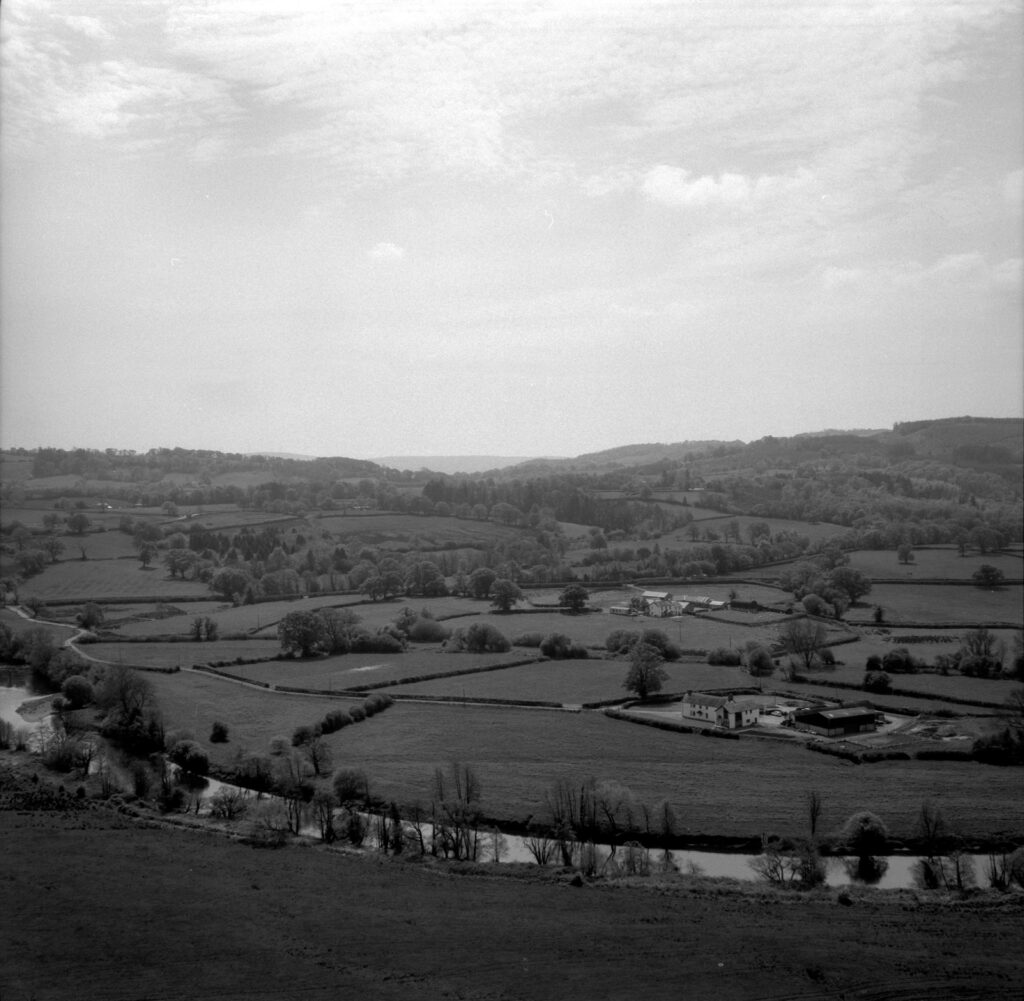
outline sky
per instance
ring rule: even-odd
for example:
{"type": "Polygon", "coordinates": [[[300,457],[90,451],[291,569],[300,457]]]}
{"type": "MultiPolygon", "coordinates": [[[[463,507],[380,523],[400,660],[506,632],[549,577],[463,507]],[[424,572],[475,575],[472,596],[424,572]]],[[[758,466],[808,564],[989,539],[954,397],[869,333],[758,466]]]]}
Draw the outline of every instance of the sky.
{"type": "Polygon", "coordinates": [[[636,442],[755,438],[957,415],[1020,416],[1024,411],[1021,206],[1024,158],[1024,16],[1019,0],[783,0],[452,2],[261,0],[5,0],[0,11],[0,444],[4,447],[187,448],[331,455],[571,455],[636,442]]]}

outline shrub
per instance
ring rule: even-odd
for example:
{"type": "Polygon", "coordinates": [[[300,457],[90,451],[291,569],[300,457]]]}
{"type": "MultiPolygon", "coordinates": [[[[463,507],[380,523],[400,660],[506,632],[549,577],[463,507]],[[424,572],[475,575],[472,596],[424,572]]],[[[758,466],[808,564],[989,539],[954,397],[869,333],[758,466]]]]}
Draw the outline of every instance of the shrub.
{"type": "Polygon", "coordinates": [[[515,637],[511,639],[511,645],[515,646],[533,648],[539,647],[543,639],[543,635],[539,632],[528,632],[515,637]]]}
{"type": "Polygon", "coordinates": [[[627,654],[632,647],[640,640],[640,633],[634,630],[618,629],[610,633],[606,639],[605,644],[606,649],[610,654],[615,655],[627,654]]]}
{"type": "Polygon", "coordinates": [[[289,741],[286,737],[278,736],[271,739],[270,744],[270,753],[274,756],[281,756],[287,753],[290,745],[289,741]]]}
{"type": "Polygon", "coordinates": [[[67,701],[68,708],[73,710],[89,704],[93,699],[93,688],[89,681],[81,675],[72,675],[65,679],[61,687],[62,694],[67,701]]]}
{"type": "Polygon", "coordinates": [[[449,636],[449,631],[440,623],[434,619],[420,615],[409,627],[407,631],[410,641],[424,643],[443,642],[449,636]]]}
{"type": "Polygon", "coordinates": [[[219,721],[215,721],[212,725],[210,737],[209,739],[211,743],[223,743],[228,741],[229,737],[229,731],[227,725],[219,721]]]}
{"type": "Polygon", "coordinates": [[[824,599],[817,595],[812,593],[805,596],[802,600],[802,604],[805,610],[808,614],[820,617],[826,617],[830,616],[832,611],[831,607],[824,599]]]}
{"type": "Polygon", "coordinates": [[[863,686],[864,690],[879,694],[886,694],[890,692],[892,688],[890,676],[883,671],[868,671],[865,675],[863,686]]]}
{"type": "Polygon", "coordinates": [[[915,673],[917,669],[917,663],[905,647],[898,647],[887,653],[882,659],[882,669],[889,674],[900,673],[915,673]]]}
{"type": "Polygon", "coordinates": [[[360,722],[366,719],[366,713],[364,707],[361,705],[354,705],[349,710],[349,714],[353,722],[360,722]]]}
{"type": "Polygon", "coordinates": [[[313,726],[305,725],[301,725],[294,730],[291,740],[291,746],[297,747],[311,742],[315,737],[320,735],[322,731],[319,725],[313,726]]]}
{"type": "Polygon", "coordinates": [[[707,658],[708,665],[723,666],[739,666],[741,663],[741,655],[739,651],[721,647],[709,651],[707,658]]]}
{"type": "Polygon", "coordinates": [[[487,623],[475,623],[466,630],[463,639],[464,649],[468,652],[476,653],[491,652],[507,652],[511,646],[507,638],[493,626],[487,623]]]}
{"type": "Polygon", "coordinates": [[[320,723],[320,729],[323,734],[327,734],[335,732],[351,724],[353,720],[349,712],[345,710],[338,709],[328,712],[320,723]]]}
{"type": "Polygon", "coordinates": [[[170,759],[184,771],[197,775],[206,775],[209,769],[208,757],[204,749],[196,741],[182,740],[173,746],[169,755],[170,759]]]}
{"type": "Polygon", "coordinates": [[[540,652],[545,656],[556,659],[569,657],[572,646],[572,640],[567,636],[560,633],[551,633],[545,637],[539,645],[540,652]]]}
{"type": "Polygon", "coordinates": [[[355,653],[400,653],[405,649],[402,640],[388,631],[372,634],[364,630],[359,630],[353,634],[351,642],[351,651],[355,653]]]}

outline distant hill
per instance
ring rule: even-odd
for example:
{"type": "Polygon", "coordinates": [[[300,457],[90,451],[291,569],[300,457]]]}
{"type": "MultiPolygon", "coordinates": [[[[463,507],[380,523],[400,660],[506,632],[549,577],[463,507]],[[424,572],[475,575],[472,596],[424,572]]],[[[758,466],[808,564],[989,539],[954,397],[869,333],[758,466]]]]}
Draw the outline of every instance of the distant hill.
{"type": "Polygon", "coordinates": [[[845,437],[849,436],[862,437],[875,437],[887,433],[889,429],[883,428],[881,429],[829,429],[811,432],[803,432],[793,437],[799,438],[822,437],[845,437]]]}
{"type": "Polygon", "coordinates": [[[435,472],[447,474],[465,473],[470,474],[500,469],[534,460],[525,456],[461,455],[453,456],[391,456],[374,458],[372,461],[392,469],[418,471],[424,469],[435,472]]]}

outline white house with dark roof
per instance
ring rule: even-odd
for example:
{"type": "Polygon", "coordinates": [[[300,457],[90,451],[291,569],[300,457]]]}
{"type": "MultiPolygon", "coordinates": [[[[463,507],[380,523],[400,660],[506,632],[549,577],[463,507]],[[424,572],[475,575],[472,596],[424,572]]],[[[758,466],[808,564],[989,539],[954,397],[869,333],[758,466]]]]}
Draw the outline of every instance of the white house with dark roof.
{"type": "Polygon", "coordinates": [[[717,696],[694,692],[687,692],[682,699],[682,718],[700,720],[730,729],[736,729],[756,725],[759,717],[760,708],[757,703],[743,700],[736,700],[729,696],[717,696]]]}

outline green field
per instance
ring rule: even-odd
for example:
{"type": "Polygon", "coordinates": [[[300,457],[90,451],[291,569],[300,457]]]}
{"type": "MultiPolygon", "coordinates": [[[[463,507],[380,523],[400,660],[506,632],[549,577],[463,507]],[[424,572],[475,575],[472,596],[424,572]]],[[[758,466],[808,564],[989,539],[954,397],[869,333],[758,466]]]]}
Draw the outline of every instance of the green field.
{"type": "MultiPolygon", "coordinates": [[[[206,748],[212,761],[223,766],[230,765],[240,750],[256,753],[266,753],[271,740],[279,735],[289,739],[296,726],[316,724],[329,711],[351,704],[361,703],[362,699],[333,698],[269,692],[243,685],[202,672],[184,671],[170,675],[152,674],[146,676],[154,685],[167,730],[187,730],[206,748]],[[211,744],[208,740],[213,721],[221,721],[229,727],[230,740],[224,744],[211,744]]],[[[383,716],[376,716],[359,725],[375,725],[383,716]]]]}
{"type": "Polygon", "coordinates": [[[850,553],[850,565],[874,578],[903,579],[912,582],[916,579],[940,578],[954,580],[970,580],[972,574],[983,564],[989,564],[1001,570],[1007,579],[1020,579],[1024,574],[1024,563],[1020,554],[996,553],[980,554],[972,550],[961,558],[956,547],[914,549],[914,561],[909,564],[900,564],[896,551],[862,550],[850,553]]]}
{"type": "Polygon", "coordinates": [[[206,585],[196,581],[172,579],[163,567],[153,566],[143,570],[136,560],[66,560],[48,567],[21,586],[22,599],[34,596],[43,600],[68,599],[93,600],[110,597],[140,597],[151,596],[164,600],[191,596],[209,598],[210,592],[206,585]]]}
{"type": "MultiPolygon", "coordinates": [[[[984,590],[972,585],[944,584],[929,585],[875,583],[870,593],[861,605],[882,606],[887,623],[912,622],[933,623],[956,622],[970,623],[991,622],[1024,623],[1024,588],[1020,585],[1007,586],[998,590],[984,590]]],[[[852,621],[869,621],[873,616],[867,607],[859,606],[849,610],[846,617],[852,621]]]]}
{"type": "MultiPolygon", "coordinates": [[[[475,654],[466,653],[454,654],[435,648],[413,647],[401,654],[351,654],[307,660],[287,660],[230,667],[231,673],[256,681],[329,690],[340,690],[353,685],[373,685],[423,675],[468,670],[478,667],[507,663],[536,655],[536,651],[515,649],[507,653],[475,654]]],[[[449,682],[454,693],[463,680],[457,677],[449,682]]],[[[517,698],[532,698],[523,688],[517,698]]]]}
{"type": "Polygon", "coordinates": [[[248,640],[225,640],[214,642],[145,642],[133,643],[101,642],[82,645],[81,650],[92,658],[111,663],[122,663],[134,666],[164,669],[214,661],[232,660],[238,657],[248,658],[277,656],[281,645],[275,640],[248,640]]]}
{"type": "Polygon", "coordinates": [[[756,837],[761,831],[800,832],[804,824],[803,793],[817,788],[825,799],[824,829],[832,829],[857,809],[870,809],[882,816],[896,836],[910,836],[922,800],[938,801],[951,827],[965,835],[1004,831],[1024,834],[1024,810],[1017,771],[975,764],[909,761],[857,766],[794,746],[754,739],[727,741],[666,732],[609,719],[598,713],[571,713],[398,703],[365,726],[349,727],[329,737],[337,763],[365,769],[381,796],[407,802],[426,801],[433,769],[454,760],[473,763],[482,779],[484,809],[496,816],[524,821],[529,815],[544,816],[543,797],[554,781],[564,778],[577,782],[591,777],[621,782],[650,804],[666,797],[672,804],[685,833],[756,837]]]}
{"type": "MultiPolygon", "coordinates": [[[[628,698],[629,694],[622,686],[629,666],[625,661],[589,659],[550,661],[482,674],[412,683],[388,688],[387,692],[396,694],[538,700],[572,705],[628,698]]],[[[667,663],[663,666],[668,676],[664,683],[664,692],[680,692],[697,689],[743,686],[751,684],[749,676],[737,669],[694,664],[667,663]]]]}
{"type": "MultiPolygon", "coordinates": [[[[620,781],[650,804],[666,797],[674,806],[683,833],[751,837],[763,830],[796,833],[803,828],[803,792],[817,788],[826,800],[825,827],[835,826],[859,808],[878,812],[898,837],[910,836],[922,800],[934,799],[953,828],[967,837],[1004,832],[1024,836],[1024,814],[1018,771],[970,763],[907,761],[857,766],[795,746],[754,738],[726,741],[660,731],[607,718],[603,714],[397,702],[387,711],[328,737],[337,767],[360,767],[369,774],[379,795],[408,803],[426,800],[433,768],[457,760],[474,764],[481,777],[484,809],[495,817],[521,821],[531,814],[542,816],[544,792],[559,778],[581,781],[589,777],[620,781]]],[[[291,696],[247,687],[193,671],[153,676],[168,729],[191,730],[218,763],[229,764],[239,747],[264,751],[271,738],[320,719],[339,700],[314,696],[291,696]],[[233,736],[227,745],[209,745],[206,739],[214,718],[227,723],[233,736]]]]}

